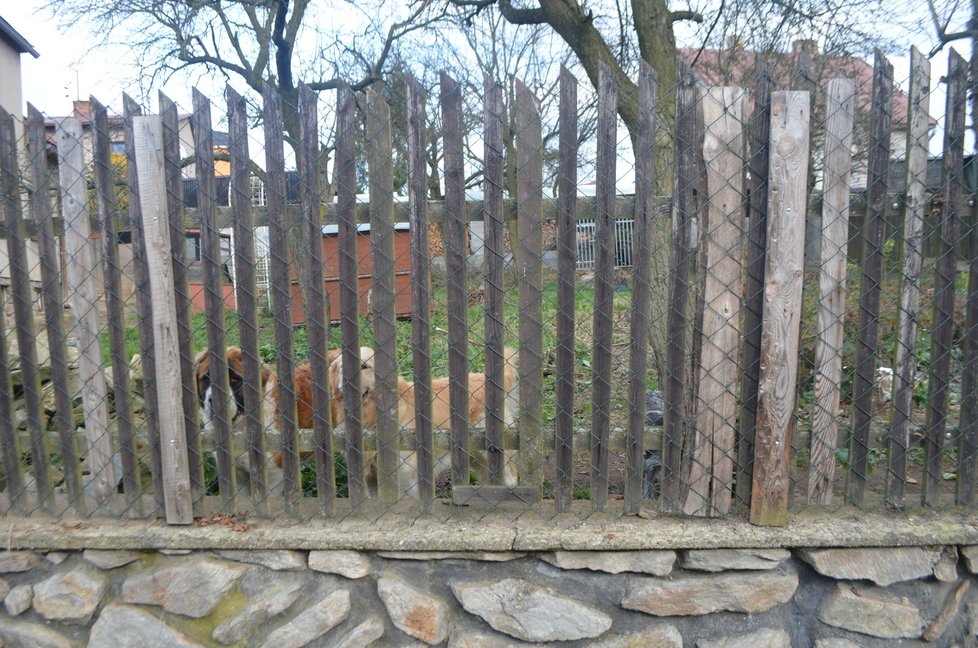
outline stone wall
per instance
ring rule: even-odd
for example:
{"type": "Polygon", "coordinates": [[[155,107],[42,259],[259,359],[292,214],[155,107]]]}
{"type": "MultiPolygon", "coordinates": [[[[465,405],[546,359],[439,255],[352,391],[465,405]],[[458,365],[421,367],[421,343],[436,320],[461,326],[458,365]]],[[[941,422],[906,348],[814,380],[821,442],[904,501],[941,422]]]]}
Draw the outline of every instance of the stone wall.
{"type": "Polygon", "coordinates": [[[681,550],[500,552],[430,552],[327,550],[114,550],[0,551],[0,647],[123,646],[415,646],[488,647],[534,645],[625,647],[863,647],[905,645],[978,646],[978,588],[972,589],[978,569],[978,546],[945,545],[935,547],[681,550]]]}

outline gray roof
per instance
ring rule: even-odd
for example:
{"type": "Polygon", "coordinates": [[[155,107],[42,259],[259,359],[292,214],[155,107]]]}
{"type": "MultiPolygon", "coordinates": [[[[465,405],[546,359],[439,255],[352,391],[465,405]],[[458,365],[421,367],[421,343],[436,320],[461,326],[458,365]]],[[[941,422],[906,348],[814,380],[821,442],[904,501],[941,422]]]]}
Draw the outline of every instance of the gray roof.
{"type": "Polygon", "coordinates": [[[0,15],[0,39],[9,44],[19,53],[29,53],[35,58],[39,58],[39,54],[27,40],[18,32],[0,15]]]}

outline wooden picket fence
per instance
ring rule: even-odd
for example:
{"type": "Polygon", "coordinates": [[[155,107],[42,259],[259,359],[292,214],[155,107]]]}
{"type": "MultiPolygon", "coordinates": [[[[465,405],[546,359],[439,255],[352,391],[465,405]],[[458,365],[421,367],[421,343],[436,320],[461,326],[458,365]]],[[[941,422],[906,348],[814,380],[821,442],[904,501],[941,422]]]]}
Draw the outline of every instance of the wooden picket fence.
{"type": "MultiPolygon", "coordinates": [[[[53,226],[48,173],[40,154],[22,167],[10,114],[0,113],[0,189],[11,267],[14,316],[28,416],[26,451],[12,421],[7,345],[0,336],[0,441],[6,485],[0,496],[0,513],[163,515],[171,524],[186,524],[214,509],[306,517],[311,499],[302,496],[293,342],[291,272],[299,274],[313,384],[316,513],[330,518],[368,507],[371,499],[391,507],[403,498],[397,401],[391,117],[379,87],[367,89],[365,106],[377,416],[375,430],[363,430],[359,379],[360,353],[354,92],[344,85],[337,90],[336,215],[339,231],[344,434],[336,438],[330,428],[322,233],[317,96],[305,85],[299,91],[301,207],[295,223],[286,203],[282,105],[273,87],[263,92],[264,154],[280,415],[275,426],[280,446],[269,447],[259,406],[247,407],[241,432],[228,424],[227,364],[222,352],[210,355],[215,402],[214,448],[219,496],[206,498],[193,355],[176,105],[162,96],[159,115],[146,115],[126,97],[128,224],[132,238],[146,415],[143,431],[132,417],[117,236],[120,227],[110,185],[107,110],[93,101],[95,216],[90,208],[79,122],[67,118],[57,129],[63,233],[53,226]],[[49,442],[42,421],[24,245],[28,228],[38,242],[44,280],[45,320],[58,412],[70,412],[57,233],[69,252],[65,272],[77,342],[86,447],[79,449],[70,418],[58,422],[63,488],[52,484],[49,442]],[[236,487],[233,435],[244,435],[250,479],[247,494],[236,487]],[[139,438],[147,442],[153,485],[145,498],[137,478],[139,438]],[[270,451],[282,450],[282,495],[272,495],[266,472],[270,451]],[[366,489],[365,439],[376,439],[377,497],[366,489]],[[334,450],[345,456],[349,495],[338,499],[334,450]],[[100,337],[108,333],[112,380],[105,376],[100,337]],[[116,425],[109,425],[107,384],[111,385],[116,425]]],[[[740,88],[697,89],[692,74],[684,69],[674,98],[677,103],[668,322],[660,507],[663,512],[723,517],[748,502],[752,523],[777,526],[787,521],[799,367],[811,109],[808,92],[776,90],[762,74],[750,97],[740,88]],[[692,220],[699,219],[698,273],[693,274],[692,220]],[[699,161],[705,165],[705,187],[696,184],[699,161]]],[[[439,99],[443,128],[446,261],[453,498],[457,503],[494,505],[511,498],[552,515],[580,509],[574,507],[575,229],[578,212],[577,82],[566,70],[561,76],[557,205],[557,319],[543,322],[543,163],[540,113],[531,90],[519,83],[514,103],[518,230],[519,352],[518,489],[502,486],[505,436],[503,421],[504,175],[502,91],[495,83],[485,86],[484,160],[485,316],[488,484],[470,487],[468,406],[469,338],[462,105],[460,85],[443,74],[439,99]],[[556,416],[550,429],[543,416],[544,327],[555,327],[556,416]],[[556,462],[554,500],[539,501],[544,459],[551,452],[556,462]]],[[[639,72],[640,125],[635,136],[635,181],[630,370],[624,497],[620,510],[609,503],[609,475],[618,93],[613,75],[603,69],[598,89],[596,178],[590,502],[586,509],[638,513],[643,505],[651,277],[651,232],[661,213],[653,193],[659,88],[645,66],[639,72]]],[[[817,348],[808,503],[828,506],[837,462],[849,190],[855,89],[851,80],[833,79],[827,86],[817,348]]],[[[864,504],[873,392],[876,383],[886,170],[889,154],[892,67],[877,53],[856,366],[846,502],[864,504]]],[[[951,55],[944,159],[947,181],[931,357],[923,504],[938,507],[946,426],[964,119],[966,63],[951,55]]],[[[431,303],[424,91],[413,80],[407,83],[413,361],[417,408],[417,495],[411,510],[430,513],[436,500],[431,421],[431,303]]],[[[926,153],[928,63],[915,50],[911,94],[911,135],[901,336],[896,362],[886,501],[903,507],[907,460],[924,193],[920,180],[926,153]]],[[[246,403],[260,403],[258,320],[248,124],[244,98],[227,89],[237,309],[246,403]]],[[[209,349],[226,348],[210,102],[195,92],[193,123],[209,349]]],[[[955,503],[974,504],[977,435],[975,410],[976,290],[970,290],[955,503]]],[[[28,151],[44,150],[44,118],[31,107],[26,123],[28,151]]],[[[972,251],[972,287],[978,266],[972,251]]]]}

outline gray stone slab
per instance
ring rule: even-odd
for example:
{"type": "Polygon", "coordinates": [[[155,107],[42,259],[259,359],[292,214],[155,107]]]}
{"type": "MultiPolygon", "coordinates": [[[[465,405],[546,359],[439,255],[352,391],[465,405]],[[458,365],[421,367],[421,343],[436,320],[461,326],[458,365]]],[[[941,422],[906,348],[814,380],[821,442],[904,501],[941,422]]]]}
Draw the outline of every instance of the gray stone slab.
{"type": "Polygon", "coordinates": [[[784,629],[765,628],[754,632],[738,635],[731,635],[716,639],[701,639],[696,642],[696,648],[792,648],[790,636],[784,629]]]}
{"type": "Polygon", "coordinates": [[[219,557],[234,561],[260,565],[269,569],[278,571],[297,570],[306,569],[306,557],[303,552],[286,550],[226,550],[216,552],[219,557]]]}
{"type": "Polygon", "coordinates": [[[358,625],[336,641],[332,648],[367,648],[379,640],[384,634],[386,630],[384,623],[379,617],[373,616],[358,625]]]}
{"type": "Polygon", "coordinates": [[[818,619],[827,624],[836,627],[884,639],[919,638],[923,630],[924,622],[919,609],[909,601],[888,595],[878,588],[868,587],[855,587],[850,583],[838,583],[835,589],[828,594],[819,605],[817,612],[818,619]]]}
{"type": "Polygon", "coordinates": [[[83,563],[67,571],[61,571],[34,585],[33,590],[33,606],[36,612],[49,621],[83,624],[87,623],[102,600],[106,587],[106,578],[104,574],[83,563]]]}
{"type": "Polygon", "coordinates": [[[891,547],[882,548],[801,549],[796,553],[800,558],[811,565],[820,574],[841,580],[868,580],[880,586],[885,586],[898,582],[917,579],[932,575],[935,566],[941,558],[941,551],[936,549],[925,549],[918,547],[891,547]]]}
{"type": "Polygon", "coordinates": [[[298,614],[291,622],[274,630],[265,640],[262,644],[262,648],[299,648],[308,644],[321,637],[348,617],[351,607],[349,590],[338,590],[298,614]]]}
{"type": "Polygon", "coordinates": [[[363,554],[357,551],[341,550],[334,551],[310,551],[308,558],[308,567],[313,570],[321,572],[338,574],[351,579],[357,579],[362,578],[370,573],[371,567],[369,559],[363,554]]]}
{"type": "Polygon", "coordinates": [[[213,639],[225,645],[232,645],[241,642],[269,621],[292,606],[301,594],[302,587],[300,583],[288,583],[284,588],[265,592],[256,600],[251,602],[236,616],[228,622],[217,627],[212,634],[213,639]]]}
{"type": "Polygon", "coordinates": [[[88,549],[83,552],[83,558],[93,565],[101,569],[106,570],[114,569],[128,564],[140,559],[140,553],[136,551],[126,550],[96,550],[88,549]]]}
{"type": "Polygon", "coordinates": [[[4,600],[4,607],[9,615],[14,616],[18,616],[27,610],[31,607],[34,593],[32,584],[22,584],[13,588],[7,595],[4,600]]]}
{"type": "Polygon", "coordinates": [[[32,551],[18,551],[0,551],[0,573],[18,573],[28,571],[38,565],[42,560],[41,556],[32,551]]]}
{"type": "Polygon", "coordinates": [[[668,624],[660,624],[653,628],[641,632],[615,636],[606,636],[590,644],[588,648],[683,648],[683,642],[682,635],[674,625],[668,624]]]}
{"type": "Polygon", "coordinates": [[[621,605],[626,609],[635,610],[658,616],[677,616],[702,615],[722,611],[760,613],[787,602],[793,597],[798,584],[798,574],[789,568],[774,571],[734,572],[712,575],[686,574],[669,579],[630,578],[621,605]]]}
{"type": "Polygon", "coordinates": [[[658,576],[665,576],[671,573],[676,560],[676,552],[667,550],[649,550],[647,551],[601,552],[589,551],[562,551],[540,554],[541,559],[561,569],[584,569],[615,574],[626,572],[651,574],[658,576]]]}
{"type": "Polygon", "coordinates": [[[88,648],[117,648],[121,646],[128,646],[180,648],[201,648],[203,644],[198,643],[183,633],[169,626],[159,619],[159,615],[143,609],[118,603],[112,603],[103,609],[91,631],[88,648]]]}
{"type": "Polygon", "coordinates": [[[784,549],[714,549],[710,550],[685,550],[680,555],[680,564],[685,569],[712,572],[718,572],[730,570],[768,570],[777,568],[781,563],[791,557],[791,553],[784,549]]]}
{"type": "Polygon", "coordinates": [[[0,626],[0,644],[5,648],[72,648],[77,644],[68,637],[42,623],[12,619],[4,619],[0,626]]]}
{"type": "Polygon", "coordinates": [[[601,636],[611,628],[612,620],[607,614],[578,600],[557,594],[545,588],[539,587],[522,579],[509,578],[498,581],[454,581],[450,583],[454,595],[467,611],[480,617],[496,630],[524,641],[539,642],[590,639],[601,636]]]}
{"type": "Polygon", "coordinates": [[[195,618],[206,616],[211,613],[251,567],[235,562],[224,561],[210,556],[198,554],[187,558],[172,559],[155,568],[149,568],[127,577],[122,588],[122,600],[127,603],[159,605],[169,612],[195,618]]]}

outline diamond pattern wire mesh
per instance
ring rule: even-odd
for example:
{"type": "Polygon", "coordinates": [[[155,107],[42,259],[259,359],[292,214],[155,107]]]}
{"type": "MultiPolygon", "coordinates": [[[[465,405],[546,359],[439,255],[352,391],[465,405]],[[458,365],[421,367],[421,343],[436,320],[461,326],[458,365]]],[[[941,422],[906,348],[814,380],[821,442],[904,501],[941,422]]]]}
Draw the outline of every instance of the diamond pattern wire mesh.
{"type": "MultiPolygon", "coordinates": [[[[454,83],[410,80],[355,93],[345,113],[333,95],[279,98],[285,140],[272,146],[248,120],[269,110],[260,98],[199,99],[191,108],[160,100],[161,210],[147,215],[145,177],[136,175],[136,147],[156,110],[127,99],[122,110],[84,101],[70,123],[31,112],[25,121],[2,114],[4,340],[0,393],[3,510],[25,515],[162,517],[172,512],[161,476],[174,469],[187,476],[187,510],[202,523],[254,516],[276,519],[397,515],[478,520],[490,515],[547,519],[569,511],[577,518],[633,512],[739,517],[769,502],[756,483],[782,484],[787,507],[820,506],[830,513],[854,503],[866,510],[926,505],[941,508],[974,502],[976,297],[972,158],[925,159],[930,128],[948,129],[947,150],[962,146],[953,121],[964,109],[964,95],[929,109],[930,121],[907,140],[916,98],[907,79],[896,79],[888,147],[879,138],[872,66],[849,58],[795,56],[736,63],[705,53],[693,67],[692,102],[677,106],[677,88],[657,88],[656,127],[643,173],[639,130],[585,84],[544,89],[492,83],[447,102],[454,83]],[[811,196],[791,222],[799,247],[795,306],[782,326],[800,336],[775,417],[771,389],[784,340],[772,332],[772,286],[786,286],[765,256],[787,242],[769,238],[778,181],[766,166],[779,142],[765,140],[780,114],[771,91],[810,91],[809,161],[801,184],[811,196]],[[150,268],[163,232],[175,287],[170,302],[157,299],[150,268]],[[176,467],[165,451],[176,427],[187,450],[176,467]],[[647,329],[634,328],[635,299],[648,292],[647,329]],[[787,432],[773,457],[761,447],[778,424],[787,432]],[[210,141],[192,139],[190,123],[209,124],[210,141]],[[177,381],[156,380],[158,363],[176,369],[177,381]],[[160,340],[160,313],[169,317],[171,336],[160,340]],[[632,364],[644,362],[648,358],[645,376],[633,381],[632,364]],[[165,219],[161,231],[146,230],[155,215],[165,219]],[[638,253],[640,239],[649,241],[648,261],[638,253]],[[851,79],[851,88],[827,82],[836,76],[851,79]],[[719,82],[743,91],[708,89],[719,82]],[[651,205],[646,222],[636,207],[651,205]]],[[[620,83],[615,105],[637,103],[632,84],[620,83]]]]}

